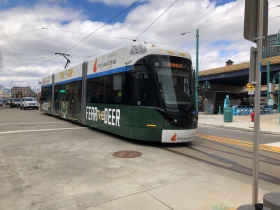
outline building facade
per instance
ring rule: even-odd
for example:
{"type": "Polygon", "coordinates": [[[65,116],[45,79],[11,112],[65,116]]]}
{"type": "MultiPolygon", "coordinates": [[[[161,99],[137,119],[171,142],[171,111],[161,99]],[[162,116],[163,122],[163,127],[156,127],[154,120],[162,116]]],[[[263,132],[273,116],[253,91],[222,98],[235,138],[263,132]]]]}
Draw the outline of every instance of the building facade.
{"type": "Polygon", "coordinates": [[[11,96],[11,90],[8,89],[2,86],[0,86],[0,98],[10,98],[11,96]]]}
{"type": "Polygon", "coordinates": [[[269,35],[267,38],[267,46],[265,47],[263,47],[262,54],[262,58],[266,58],[271,57],[278,56],[280,55],[280,51],[276,51],[274,50],[274,46],[276,42],[277,36],[279,34],[272,34],[274,35],[269,35]]]}
{"type": "Polygon", "coordinates": [[[29,97],[34,97],[35,95],[35,93],[30,89],[32,88],[28,86],[26,87],[12,87],[11,91],[12,93],[12,97],[14,98],[29,97]]]}

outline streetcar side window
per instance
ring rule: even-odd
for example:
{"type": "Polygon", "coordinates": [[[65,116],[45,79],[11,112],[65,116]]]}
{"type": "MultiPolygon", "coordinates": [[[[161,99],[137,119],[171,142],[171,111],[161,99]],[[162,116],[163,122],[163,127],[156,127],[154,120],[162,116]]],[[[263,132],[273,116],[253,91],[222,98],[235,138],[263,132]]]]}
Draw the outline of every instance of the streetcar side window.
{"type": "Polygon", "coordinates": [[[47,100],[45,101],[51,100],[51,87],[46,87],[42,88],[42,93],[41,100],[47,100]]]}
{"type": "Polygon", "coordinates": [[[104,77],[98,77],[100,78],[95,78],[88,80],[88,86],[87,91],[88,89],[87,96],[87,102],[90,103],[103,102],[104,86],[104,77]]]}
{"type": "Polygon", "coordinates": [[[124,91],[124,87],[125,83],[124,74],[114,74],[116,75],[102,76],[104,77],[95,78],[88,80],[88,82],[87,103],[107,103],[118,104],[123,102],[124,91]]]}

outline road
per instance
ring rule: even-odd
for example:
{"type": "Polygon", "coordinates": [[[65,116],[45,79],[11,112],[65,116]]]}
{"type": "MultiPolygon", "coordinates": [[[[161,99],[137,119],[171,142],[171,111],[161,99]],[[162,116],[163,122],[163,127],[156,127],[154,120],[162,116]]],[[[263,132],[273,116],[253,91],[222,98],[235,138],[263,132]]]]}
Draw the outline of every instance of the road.
{"type": "MultiPolygon", "coordinates": [[[[29,209],[63,209],[76,210],[85,209],[89,210],[93,209],[102,210],[110,201],[147,191],[151,194],[152,190],[157,188],[188,179],[190,175],[196,174],[201,176],[205,173],[205,169],[190,171],[189,159],[220,168],[250,175],[250,168],[252,164],[250,142],[251,133],[238,131],[234,131],[204,127],[198,129],[198,136],[193,142],[185,144],[158,144],[142,142],[136,142],[117,136],[106,133],[55,117],[43,114],[36,110],[22,110],[15,108],[2,107],[1,111],[0,126],[0,210],[29,209]],[[121,151],[137,151],[141,153],[141,157],[128,159],[113,157],[114,153],[121,151]],[[235,139],[240,139],[241,144],[236,144],[235,139]]],[[[260,163],[261,179],[266,180],[261,186],[268,191],[280,191],[280,153],[269,151],[260,151],[260,163]]],[[[271,141],[277,141],[277,137],[273,136],[261,135],[271,141]]],[[[167,204],[158,209],[166,209],[167,204]]],[[[168,209],[181,209],[169,207],[168,209]]],[[[238,179],[233,175],[232,179],[238,179]]]]}

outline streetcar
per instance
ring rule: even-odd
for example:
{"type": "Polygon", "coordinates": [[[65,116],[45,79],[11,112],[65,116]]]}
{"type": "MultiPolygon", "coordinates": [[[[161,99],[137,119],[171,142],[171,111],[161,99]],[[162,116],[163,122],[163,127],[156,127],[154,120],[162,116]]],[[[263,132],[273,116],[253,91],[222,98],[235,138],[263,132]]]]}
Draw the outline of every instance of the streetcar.
{"type": "Polygon", "coordinates": [[[158,43],[134,42],[90,59],[79,64],[42,78],[41,85],[40,112],[56,116],[128,138],[136,140],[171,143],[193,141],[198,123],[198,112],[195,103],[195,75],[192,66],[191,56],[187,53],[175,47],[158,43]]]}

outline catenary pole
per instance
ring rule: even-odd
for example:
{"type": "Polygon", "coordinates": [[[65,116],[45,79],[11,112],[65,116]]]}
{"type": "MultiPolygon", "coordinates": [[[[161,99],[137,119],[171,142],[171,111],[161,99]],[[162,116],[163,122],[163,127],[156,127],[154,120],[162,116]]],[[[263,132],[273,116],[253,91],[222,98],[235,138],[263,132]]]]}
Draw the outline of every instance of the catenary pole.
{"type": "Polygon", "coordinates": [[[196,105],[197,111],[198,109],[198,89],[197,91],[198,87],[198,80],[199,64],[199,29],[197,29],[196,32],[196,71],[195,86],[196,90],[195,88],[196,105]]]}
{"type": "Polygon", "coordinates": [[[267,64],[267,102],[268,104],[268,99],[270,99],[270,91],[269,93],[270,89],[269,91],[270,76],[270,62],[268,59],[267,64]]]}

